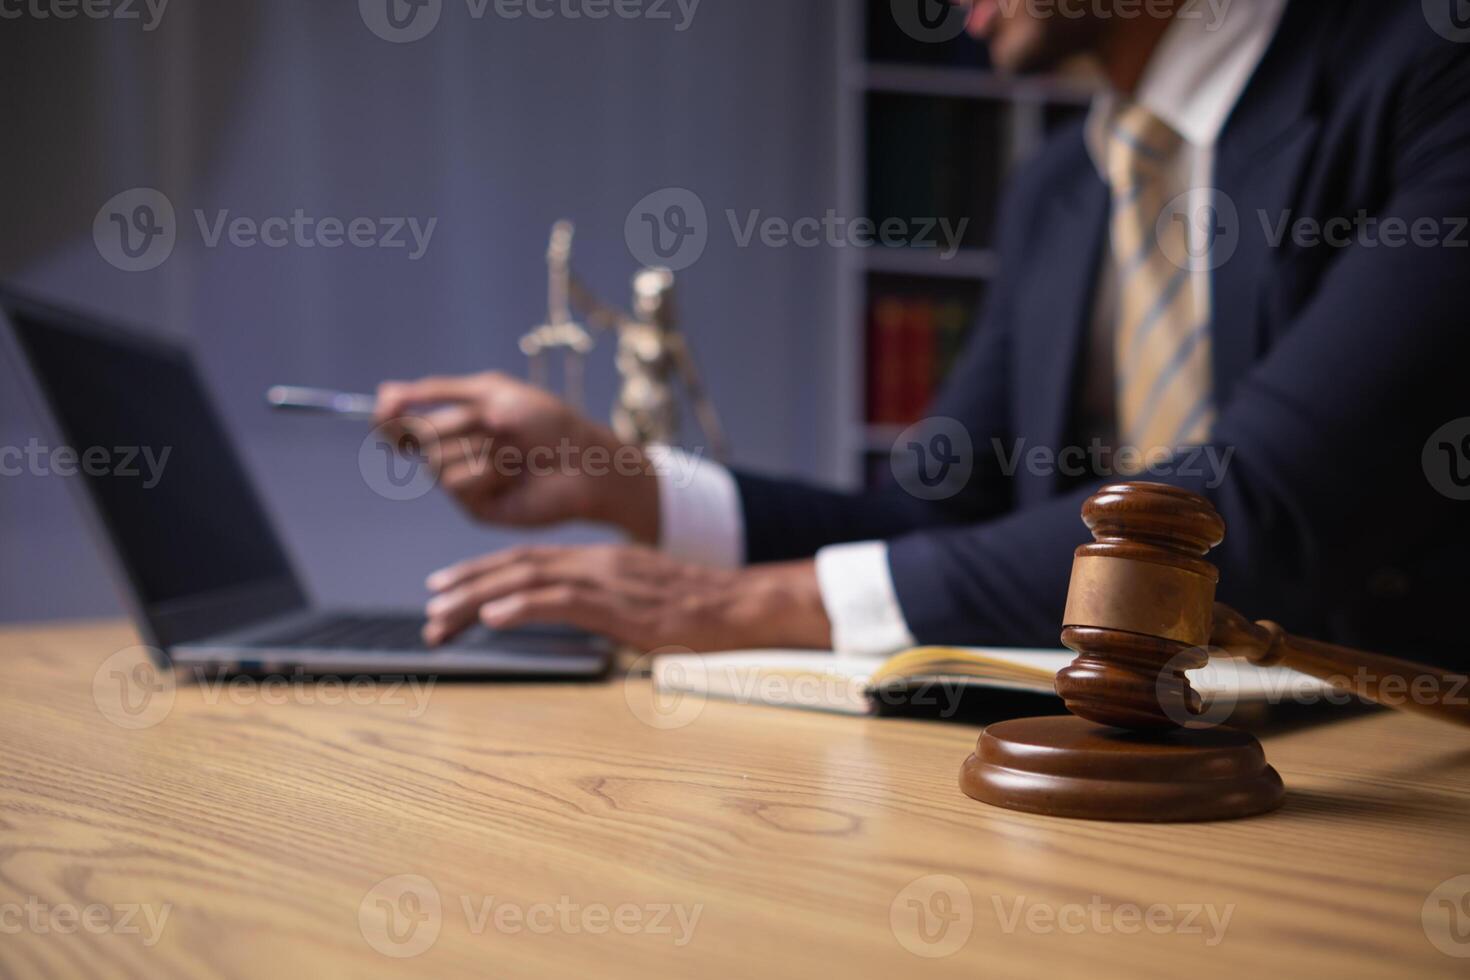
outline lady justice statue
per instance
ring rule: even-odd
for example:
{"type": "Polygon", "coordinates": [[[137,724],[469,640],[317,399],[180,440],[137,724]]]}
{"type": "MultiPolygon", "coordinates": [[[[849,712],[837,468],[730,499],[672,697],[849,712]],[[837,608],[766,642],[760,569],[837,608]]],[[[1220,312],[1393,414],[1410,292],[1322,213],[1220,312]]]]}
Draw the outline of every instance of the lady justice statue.
{"type": "Polygon", "coordinates": [[[571,268],[572,224],[564,220],[553,225],[547,254],[548,276],[548,320],[523,336],[518,345],[528,359],[531,382],[549,388],[548,355],[556,350],[562,353],[565,401],[583,410],[585,362],[595,343],[593,333],[573,319],[573,309],[580,311],[593,331],[616,333],[615,365],[622,382],[610,417],[618,438],[640,445],[674,444],[681,424],[675,386],[681,381],[712,457],[721,462],[728,460],[728,448],[717,413],[704,388],[687,343],[677,326],[673,271],[660,267],[644,267],[634,275],[632,312],[627,312],[602,302],[576,277],[571,268]]]}

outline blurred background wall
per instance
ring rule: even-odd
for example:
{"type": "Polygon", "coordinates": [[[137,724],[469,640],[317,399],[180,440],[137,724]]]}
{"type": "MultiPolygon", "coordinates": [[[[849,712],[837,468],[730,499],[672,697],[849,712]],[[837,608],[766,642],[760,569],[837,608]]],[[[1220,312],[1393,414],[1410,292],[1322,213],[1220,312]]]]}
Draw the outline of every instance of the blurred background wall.
{"type": "MultiPolygon", "coordinates": [[[[302,571],[323,600],[418,605],[426,571],[506,542],[510,535],[471,525],[438,495],[397,503],[374,494],[357,469],[361,425],[269,414],[261,393],[278,381],[369,391],[378,380],[494,367],[524,373],[516,339],[545,315],[544,251],[549,224],[562,216],[576,221],[578,271],[603,296],[625,305],[635,261],[622,233],[631,207],[666,186],[693,189],[708,209],[712,234],[704,254],[678,277],[683,321],[741,464],[819,478],[839,472],[821,408],[836,383],[830,361],[837,258],[831,248],[738,247],[723,212],[819,217],[836,206],[836,0],[712,0],[659,4],[668,19],[505,18],[490,4],[444,0],[436,27],[414,43],[390,43],[368,28],[371,3],[268,0],[231,4],[171,1],[158,18],[139,0],[139,20],[24,18],[0,24],[0,281],[189,339],[302,571]],[[290,216],[298,207],[311,217],[438,219],[422,258],[408,249],[207,246],[194,218],[290,216]],[[159,188],[177,209],[178,240],[169,259],[149,272],[123,272],[104,261],[93,241],[92,222],[109,197],[134,187],[159,188]]],[[[24,475],[0,478],[0,621],[113,613],[121,607],[64,478],[24,475]]],[[[42,432],[6,365],[0,368],[0,445],[20,446],[42,432]]],[[[588,405],[604,418],[614,389],[610,339],[603,339],[589,369],[588,405]]],[[[597,532],[572,528],[552,535],[585,539],[597,532]]]]}

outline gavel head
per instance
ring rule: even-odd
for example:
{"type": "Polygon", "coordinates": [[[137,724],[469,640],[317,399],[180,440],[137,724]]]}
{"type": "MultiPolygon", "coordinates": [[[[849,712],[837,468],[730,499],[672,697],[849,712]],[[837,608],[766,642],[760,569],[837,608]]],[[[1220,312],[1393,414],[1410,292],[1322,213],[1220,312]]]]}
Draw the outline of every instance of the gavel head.
{"type": "Polygon", "coordinates": [[[1098,723],[1132,729],[1174,728],[1200,711],[1200,699],[1183,672],[1206,664],[1218,572],[1203,556],[1223,539],[1224,523],[1211,504],[1199,495],[1167,485],[1135,482],[1107,485],[1085,502],[1081,516],[1096,540],[1076,549],[1061,637],[1063,644],[1079,656],[1056,676],[1056,689],[1072,713],[1098,723]]]}

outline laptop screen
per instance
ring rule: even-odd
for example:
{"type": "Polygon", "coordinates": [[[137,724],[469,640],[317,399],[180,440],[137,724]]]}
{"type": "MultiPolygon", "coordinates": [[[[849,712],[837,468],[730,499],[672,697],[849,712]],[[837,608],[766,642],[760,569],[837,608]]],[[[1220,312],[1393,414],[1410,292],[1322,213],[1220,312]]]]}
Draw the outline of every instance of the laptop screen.
{"type": "Polygon", "coordinates": [[[145,609],[271,584],[295,586],[289,562],[185,350],[166,341],[132,337],[56,313],[6,303],[6,312],[66,442],[77,455],[75,479],[84,480],[145,609]]]}

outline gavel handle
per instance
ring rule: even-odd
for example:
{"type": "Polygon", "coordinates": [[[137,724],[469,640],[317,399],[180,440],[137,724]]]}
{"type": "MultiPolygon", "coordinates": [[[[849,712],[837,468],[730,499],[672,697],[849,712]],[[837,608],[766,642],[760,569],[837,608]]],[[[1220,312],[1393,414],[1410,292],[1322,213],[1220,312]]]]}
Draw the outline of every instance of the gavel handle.
{"type": "Polygon", "coordinates": [[[1428,665],[1293,636],[1271,621],[1253,622],[1223,603],[1215,603],[1211,645],[1262,666],[1280,664],[1329,682],[1377,704],[1420,714],[1470,727],[1470,678],[1428,665]]]}

